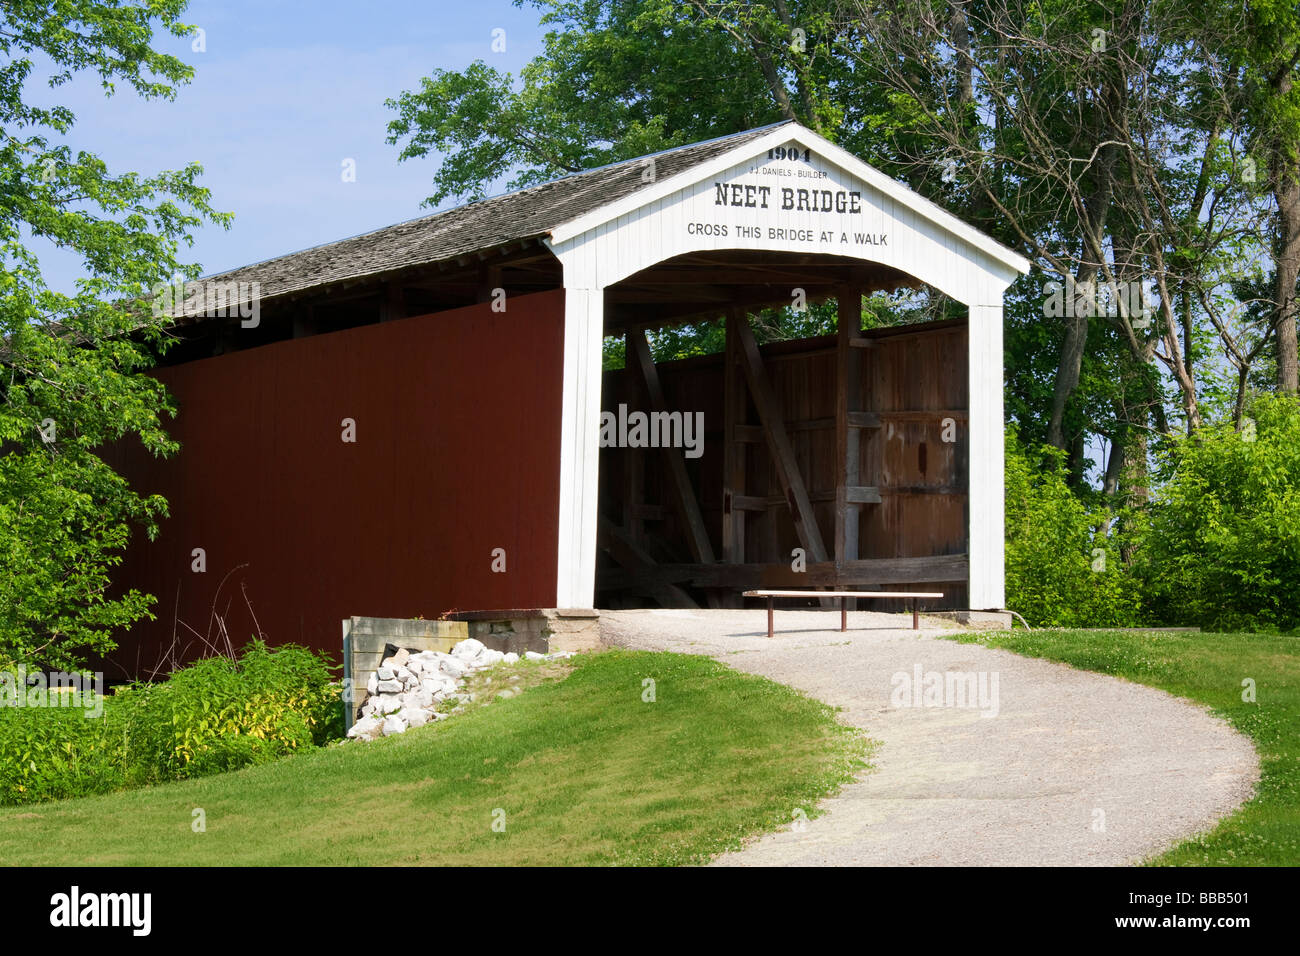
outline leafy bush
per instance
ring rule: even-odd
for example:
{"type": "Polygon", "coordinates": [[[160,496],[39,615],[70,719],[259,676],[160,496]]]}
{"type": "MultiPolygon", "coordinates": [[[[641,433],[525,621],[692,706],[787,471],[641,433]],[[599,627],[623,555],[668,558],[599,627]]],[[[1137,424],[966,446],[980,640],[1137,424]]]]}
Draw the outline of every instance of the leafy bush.
{"type": "Polygon", "coordinates": [[[1150,540],[1143,561],[1153,612],[1163,623],[1196,625],[1223,630],[1293,629],[1300,626],[1300,452],[1300,402],[1293,398],[1266,395],[1253,403],[1241,434],[1228,425],[1206,425],[1191,438],[1178,439],[1161,456],[1166,478],[1153,500],[1150,540]]]}
{"type": "Polygon", "coordinates": [[[87,718],[82,708],[3,707],[0,711],[0,804],[20,804],[109,792],[124,786],[125,772],[120,715],[108,699],[99,718],[87,718]]]}
{"type": "Polygon", "coordinates": [[[225,657],[208,658],[174,673],[165,683],[136,685],[118,694],[117,706],[125,708],[125,734],[128,763],[141,778],[135,783],[150,783],[222,772],[265,762],[324,741],[331,714],[339,711],[337,692],[331,691],[328,662],[305,648],[288,646],[273,650],[255,640],[237,662],[225,657]]]}
{"type": "Polygon", "coordinates": [[[291,645],[273,649],[254,641],[238,660],[209,658],[177,671],[166,682],[134,685],[105,700],[102,716],[88,720],[80,710],[67,708],[0,708],[0,803],[15,804],[86,795],[227,771],[272,760],[340,737],[342,716],[337,687],[331,687],[329,660],[307,649],[291,645]]]}
{"type": "Polygon", "coordinates": [[[1122,560],[1117,535],[1099,533],[1108,515],[1101,509],[1092,510],[1068,487],[1060,452],[1050,448],[1035,449],[1044,461],[1039,468],[1013,432],[1008,434],[1006,450],[1006,582],[1008,607],[1024,616],[1032,625],[1070,627],[1129,626],[1139,622],[1140,594],[1130,570],[1122,560]]]}

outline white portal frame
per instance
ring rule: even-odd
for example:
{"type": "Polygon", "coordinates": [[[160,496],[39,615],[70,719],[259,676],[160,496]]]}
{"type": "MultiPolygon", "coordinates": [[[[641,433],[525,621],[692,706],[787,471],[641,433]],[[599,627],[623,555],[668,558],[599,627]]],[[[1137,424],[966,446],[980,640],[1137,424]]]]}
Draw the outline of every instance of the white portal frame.
{"type": "MultiPolygon", "coordinates": [[[[1031,267],[1027,260],[816,133],[790,123],[553,229],[547,243],[562,264],[565,293],[563,383],[556,607],[593,608],[597,547],[599,433],[605,289],[642,270],[685,253],[740,249],[789,252],[789,246],[759,238],[738,245],[734,238],[688,234],[689,203],[719,178],[734,173],[778,147],[798,144],[859,188],[868,218],[889,230],[890,243],[866,253],[853,248],[816,244],[799,251],[850,256],[897,269],[965,304],[968,308],[969,430],[969,606],[976,610],[997,610],[1005,607],[1004,570],[1003,294],[1008,286],[1031,267]]],[[[639,175],[654,177],[654,157],[647,157],[639,175]]],[[[795,218],[774,211],[764,222],[778,223],[795,218]]]]}

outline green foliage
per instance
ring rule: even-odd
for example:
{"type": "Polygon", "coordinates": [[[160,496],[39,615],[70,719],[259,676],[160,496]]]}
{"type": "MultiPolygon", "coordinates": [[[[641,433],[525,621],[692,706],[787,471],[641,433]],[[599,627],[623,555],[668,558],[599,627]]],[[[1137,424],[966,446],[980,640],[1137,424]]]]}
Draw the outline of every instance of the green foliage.
{"type": "Polygon", "coordinates": [[[1092,627],[1141,625],[1196,626],[1214,630],[1293,630],[1300,623],[1300,479],[1300,399],[1263,395],[1250,406],[1241,433],[1228,424],[1206,425],[1191,437],[1174,438],[1159,448],[1159,481],[1148,507],[1128,509],[1115,519],[1097,494],[1071,488],[1062,469],[1062,454],[1047,448],[1028,453],[1013,433],[1007,438],[1007,603],[1035,626],[1092,627]],[[1104,556],[1104,571],[1095,571],[1098,556],[1104,556]]]}
{"type": "Polygon", "coordinates": [[[1035,463],[1013,432],[1008,434],[1006,454],[1006,583],[1008,606],[1025,617],[1032,626],[1128,626],[1138,623],[1140,604],[1135,580],[1123,559],[1118,535],[1102,533],[1108,517],[1104,510],[1089,508],[1067,483],[1062,452],[1049,448],[1036,449],[1043,461],[1035,463]]]}
{"type": "Polygon", "coordinates": [[[176,672],[164,683],[133,685],[104,700],[102,714],[93,718],[76,708],[0,707],[0,803],[26,803],[101,793],[230,771],[322,745],[342,734],[338,689],[330,683],[330,661],[307,649],[291,645],[271,649],[254,640],[237,661],[222,657],[205,659],[176,672]]]}
{"type": "Polygon", "coordinates": [[[86,709],[73,707],[0,707],[0,804],[23,804],[107,792],[124,786],[127,778],[121,715],[108,699],[99,717],[88,717],[86,709]]]}
{"type": "Polygon", "coordinates": [[[1266,395],[1253,402],[1241,433],[1226,424],[1203,427],[1195,436],[1174,441],[1162,454],[1162,465],[1168,476],[1153,501],[1151,536],[1144,560],[1154,614],[1165,623],[1197,625],[1219,629],[1295,628],[1300,626],[1300,481],[1300,402],[1293,398],[1266,395]]]}
{"type": "MultiPolygon", "coordinates": [[[[389,142],[401,145],[401,160],[442,154],[429,205],[451,198],[481,199],[490,184],[510,175],[509,188],[535,184],[580,169],[591,168],[770,123],[782,118],[748,44],[721,28],[720,21],[675,0],[612,3],[607,0],[529,0],[542,11],[541,23],[553,27],[546,35],[544,52],[527,65],[518,79],[477,61],[462,72],[435,70],[418,88],[386,103],[397,115],[389,126],[389,142]]],[[[733,25],[770,40],[771,55],[794,65],[786,31],[766,12],[745,7],[738,15],[750,22],[733,25]]],[[[825,109],[810,99],[814,112],[825,109]]]]}
{"type": "Polygon", "coordinates": [[[156,455],[174,451],[161,422],[173,409],[161,384],[141,373],[164,346],[164,319],[140,303],[154,285],[197,272],[177,261],[178,247],[203,220],[225,223],[229,217],[211,210],[208,191],[196,185],[199,166],[147,176],[112,173],[94,153],[72,151],[59,141],[76,120],[68,108],[24,103],[25,88],[38,61],[50,69],[53,89],[84,73],[95,75],[109,96],[119,81],[144,98],[171,97],[193,72],[183,62],[152,50],[155,24],[180,37],[192,30],[178,21],[184,0],[153,0],[145,5],[114,0],[70,0],[64,3],[16,2],[0,8],[0,329],[3,341],[0,409],[0,663],[75,669],[93,653],[112,649],[114,631],[147,614],[151,599],[135,592],[109,597],[109,577],[134,524],[151,533],[166,507],[160,497],[135,494],[102,457],[104,447],[133,436],[156,455]],[[58,247],[79,257],[86,276],[69,295],[45,286],[37,248],[58,247]]]}

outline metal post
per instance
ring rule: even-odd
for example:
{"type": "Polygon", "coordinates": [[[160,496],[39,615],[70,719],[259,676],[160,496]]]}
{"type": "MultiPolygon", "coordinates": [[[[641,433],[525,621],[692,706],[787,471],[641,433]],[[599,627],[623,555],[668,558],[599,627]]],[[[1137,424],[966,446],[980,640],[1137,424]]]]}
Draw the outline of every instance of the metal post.
{"type": "Polygon", "coordinates": [[[841,619],[841,624],[840,631],[844,633],[847,629],[847,625],[846,598],[841,597],[840,601],[841,619]]]}
{"type": "Polygon", "coordinates": [[[770,640],[774,635],[773,618],[774,610],[773,612],[774,598],[768,595],[767,602],[767,621],[768,631],[767,635],[770,640]]]}
{"type": "Polygon", "coordinates": [[[912,612],[913,630],[919,630],[919,625],[918,613],[917,609],[918,599],[914,597],[912,600],[912,612]]]}

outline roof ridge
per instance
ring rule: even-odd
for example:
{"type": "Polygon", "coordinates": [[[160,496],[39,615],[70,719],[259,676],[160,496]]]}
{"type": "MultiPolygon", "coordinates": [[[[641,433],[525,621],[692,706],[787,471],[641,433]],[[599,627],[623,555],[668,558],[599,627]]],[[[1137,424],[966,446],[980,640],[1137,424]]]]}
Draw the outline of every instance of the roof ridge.
{"type": "Polygon", "coordinates": [[[215,280],[239,272],[319,250],[434,220],[481,204],[524,195],[558,184],[610,171],[674,152],[702,147],[769,131],[788,124],[799,125],[797,120],[785,119],[769,124],[683,145],[667,147],[658,151],[586,169],[578,170],[529,186],[501,192],[427,214],[303,248],[202,276],[199,281],[215,280]]]}

